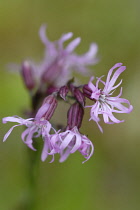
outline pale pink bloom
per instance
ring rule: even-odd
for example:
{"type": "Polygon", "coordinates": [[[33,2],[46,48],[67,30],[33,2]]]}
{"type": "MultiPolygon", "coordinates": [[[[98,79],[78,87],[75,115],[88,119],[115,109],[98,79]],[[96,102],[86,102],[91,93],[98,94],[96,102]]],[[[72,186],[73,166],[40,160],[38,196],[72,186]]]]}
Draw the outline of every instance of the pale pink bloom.
{"type": "Polygon", "coordinates": [[[36,138],[40,136],[44,137],[44,136],[48,135],[52,127],[49,121],[43,120],[35,120],[34,118],[24,119],[17,116],[13,116],[11,117],[7,117],[3,118],[3,123],[12,122],[16,122],[20,124],[12,126],[8,132],[5,135],[3,139],[3,141],[7,141],[6,140],[11,133],[12,131],[15,127],[23,125],[27,127],[22,133],[21,136],[22,141],[30,148],[34,150],[36,150],[33,146],[33,138],[36,138]]]}
{"type": "Polygon", "coordinates": [[[81,74],[85,75],[89,75],[89,70],[88,66],[91,66],[96,64],[99,60],[97,56],[98,47],[96,43],[92,43],[89,48],[88,52],[85,52],[87,53],[81,55],[77,55],[74,51],[76,47],[80,44],[81,38],[79,37],[74,39],[64,47],[65,42],[71,39],[74,33],[70,32],[62,35],[59,40],[53,42],[49,40],[46,34],[46,26],[45,24],[40,27],[39,34],[41,40],[45,46],[45,53],[43,59],[38,63],[28,59],[24,61],[21,67],[18,65],[14,64],[10,64],[9,67],[13,71],[21,69],[21,73],[25,84],[28,89],[30,90],[36,87],[38,87],[42,86],[42,83],[49,84],[56,86],[60,86],[65,85],[66,82],[70,79],[71,79],[73,71],[79,72],[81,74]],[[29,79],[26,77],[29,76],[29,79]],[[26,69],[24,68],[26,65],[26,69]],[[27,71],[27,67],[29,71],[27,71]]]}
{"type": "Polygon", "coordinates": [[[92,82],[93,78],[91,78],[88,84],[89,91],[90,95],[90,98],[95,101],[94,105],[88,106],[85,107],[91,107],[91,111],[90,113],[91,117],[90,120],[94,120],[98,125],[101,131],[104,132],[99,124],[100,119],[99,116],[99,115],[103,115],[103,118],[104,122],[109,124],[118,123],[124,122],[124,120],[118,120],[114,115],[114,113],[129,113],[132,111],[133,107],[127,99],[121,98],[120,97],[122,94],[122,88],[120,89],[120,93],[116,96],[114,97],[113,95],[116,88],[120,86],[122,82],[122,79],[116,86],[115,83],[119,76],[126,68],[125,66],[122,66],[122,63],[116,63],[109,71],[107,77],[106,82],[102,81],[101,77],[97,79],[96,85],[95,86],[92,82]],[[99,82],[101,82],[104,86],[103,90],[99,88],[99,82]],[[113,75],[113,72],[116,68],[118,68],[114,73],[113,75]],[[128,106],[126,106],[122,104],[126,104],[128,106]]]}
{"type": "Polygon", "coordinates": [[[41,40],[45,45],[46,49],[45,51],[45,55],[44,59],[42,63],[39,67],[38,72],[40,71],[42,80],[45,82],[46,81],[51,83],[60,84],[62,85],[63,83],[65,84],[70,77],[71,79],[72,72],[73,70],[86,75],[88,71],[87,65],[95,65],[98,61],[96,57],[97,52],[98,48],[96,44],[92,43],[88,52],[80,56],[75,53],[74,52],[75,49],[79,44],[81,40],[79,37],[73,40],[64,48],[64,42],[65,42],[71,38],[72,38],[73,34],[73,33],[70,32],[61,36],[61,38],[57,41],[53,42],[49,41],[48,37],[46,35],[46,25],[42,25],[39,32],[41,40]]]}
{"type": "MultiPolygon", "coordinates": [[[[75,127],[71,130],[67,130],[64,132],[57,133],[52,135],[51,138],[50,142],[51,144],[51,150],[49,154],[52,155],[56,153],[59,153],[60,155],[60,162],[64,162],[68,157],[71,154],[77,151],[79,151],[84,157],[86,159],[83,163],[88,160],[92,156],[94,151],[94,147],[92,143],[86,136],[81,134],[78,130],[77,127],[75,127]]],[[[46,160],[44,159],[45,155],[43,154],[42,154],[43,160],[46,160]]],[[[44,147],[44,154],[45,152],[45,146],[44,147]]],[[[48,150],[48,148],[47,150],[46,148],[47,152],[48,150]]],[[[46,147],[47,148],[47,145],[46,147]]]]}
{"type": "Polygon", "coordinates": [[[54,107],[52,107],[52,103],[55,108],[56,108],[56,102],[53,96],[49,96],[44,99],[44,103],[43,104],[38,111],[35,117],[35,118],[24,119],[17,116],[7,117],[3,118],[3,123],[11,122],[15,122],[19,124],[17,125],[12,126],[8,132],[5,135],[3,139],[3,141],[7,141],[6,140],[11,133],[12,131],[15,127],[23,125],[27,127],[23,132],[21,135],[21,138],[26,145],[30,148],[34,150],[36,150],[33,146],[33,138],[36,138],[42,136],[43,139],[50,135],[51,134],[49,134],[52,128],[55,132],[55,130],[52,126],[48,120],[52,116],[54,111],[54,107]]]}

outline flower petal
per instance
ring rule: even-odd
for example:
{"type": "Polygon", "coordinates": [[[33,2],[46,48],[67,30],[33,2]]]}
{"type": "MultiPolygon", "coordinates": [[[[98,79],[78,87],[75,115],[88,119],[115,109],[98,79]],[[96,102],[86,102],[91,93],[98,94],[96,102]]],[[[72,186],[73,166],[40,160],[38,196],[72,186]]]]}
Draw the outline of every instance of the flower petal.
{"type": "Polygon", "coordinates": [[[96,43],[92,43],[90,46],[89,50],[86,54],[85,52],[85,55],[82,57],[85,58],[85,62],[87,59],[89,61],[95,57],[97,53],[98,49],[98,45],[96,43]]]}
{"type": "Polygon", "coordinates": [[[7,138],[8,138],[12,131],[15,127],[19,126],[21,125],[14,125],[14,127],[13,125],[5,135],[3,139],[3,142],[5,142],[7,138]]]}
{"type": "Polygon", "coordinates": [[[58,40],[59,50],[63,50],[63,43],[68,40],[74,35],[72,34],[74,33],[70,32],[69,33],[62,35],[62,37],[58,40]]]}
{"type": "Polygon", "coordinates": [[[81,38],[79,37],[73,40],[73,41],[69,43],[65,50],[69,53],[71,53],[79,44],[81,40],[81,38]]]}
{"type": "Polygon", "coordinates": [[[82,138],[81,140],[81,134],[79,132],[76,134],[76,138],[75,143],[70,152],[70,153],[74,153],[77,149],[78,150],[81,145],[82,141],[81,142],[82,138]]]}
{"type": "Polygon", "coordinates": [[[22,122],[26,121],[22,118],[13,116],[11,117],[6,117],[2,119],[3,124],[4,123],[11,122],[16,122],[22,124],[24,123],[22,122]]]}
{"type": "MultiPolygon", "coordinates": [[[[50,57],[53,56],[53,57],[57,55],[57,51],[55,47],[54,43],[49,41],[46,35],[46,30],[47,26],[44,24],[40,27],[39,34],[40,38],[43,43],[44,43],[47,48],[46,50],[47,50],[45,58],[46,56],[50,57]]],[[[44,61],[43,62],[44,64],[44,61]]]]}
{"type": "Polygon", "coordinates": [[[108,86],[110,79],[110,78],[112,74],[113,70],[123,65],[121,64],[123,63],[117,63],[109,70],[106,81],[107,86],[108,86]]]}
{"type": "MultiPolygon", "coordinates": [[[[73,132],[69,131],[67,131],[67,134],[64,138],[60,146],[60,150],[64,150],[69,144],[71,141],[75,136],[75,134],[73,132]]],[[[61,136],[59,137],[63,138],[63,134],[64,136],[66,132],[63,133],[59,135],[61,136]]]]}
{"type": "Polygon", "coordinates": [[[70,152],[71,148],[67,148],[65,152],[60,153],[60,157],[61,156],[59,160],[59,162],[63,162],[67,159],[70,154],[70,152]]]}
{"type": "Polygon", "coordinates": [[[44,144],[43,149],[41,155],[41,160],[44,162],[48,156],[48,149],[49,151],[48,142],[48,137],[46,137],[45,141],[44,139],[44,144]]]}
{"type": "MultiPolygon", "coordinates": [[[[118,68],[114,74],[110,80],[110,78],[113,71],[116,67],[118,65],[116,65],[110,69],[108,74],[105,86],[103,90],[104,93],[107,94],[112,90],[114,89],[113,86],[114,85],[116,81],[119,76],[126,68],[125,66],[120,66],[122,67],[118,68]]],[[[115,89],[118,85],[119,87],[120,82],[116,87],[115,85],[115,89]]]]}

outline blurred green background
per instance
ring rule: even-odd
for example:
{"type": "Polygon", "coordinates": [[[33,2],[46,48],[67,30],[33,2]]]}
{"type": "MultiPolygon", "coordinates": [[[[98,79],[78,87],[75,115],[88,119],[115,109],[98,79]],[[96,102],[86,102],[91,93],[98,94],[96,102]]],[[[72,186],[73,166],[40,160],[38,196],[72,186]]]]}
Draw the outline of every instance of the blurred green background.
{"type": "MultiPolygon", "coordinates": [[[[78,54],[86,52],[91,42],[97,42],[99,46],[99,52],[98,54],[101,58],[101,62],[94,67],[94,75],[99,76],[106,73],[115,63],[120,62],[127,66],[127,70],[123,74],[123,96],[131,101],[134,107],[133,113],[126,115],[117,116],[121,119],[126,119],[125,123],[114,125],[103,125],[104,134],[101,134],[94,122],[88,123],[89,113],[86,109],[86,114],[82,128],[82,132],[89,135],[95,146],[95,152],[91,159],[84,164],[81,164],[83,158],[77,153],[70,156],[66,162],[60,164],[57,157],[54,163],[50,164],[48,160],[43,163],[40,161],[37,189],[37,206],[38,210],[63,210],[67,209],[78,210],[127,210],[140,210],[140,169],[139,165],[140,157],[140,139],[139,135],[140,131],[139,125],[140,111],[139,113],[140,101],[140,27],[140,1],[136,0],[118,0],[114,1],[108,0],[76,0],[72,1],[62,0],[6,0],[8,1],[0,0],[0,7],[0,96],[1,100],[0,105],[0,117],[16,115],[21,115],[22,110],[29,106],[29,98],[19,75],[8,73],[6,66],[10,62],[20,64],[25,58],[32,58],[38,62],[42,57],[44,48],[38,37],[38,31],[41,24],[48,23],[48,35],[51,40],[58,39],[62,33],[72,31],[75,37],[79,36],[83,39],[77,50],[78,54]]],[[[23,199],[27,183],[26,171],[27,155],[26,147],[19,138],[23,128],[16,128],[6,142],[2,144],[2,139],[6,131],[10,128],[11,124],[9,123],[5,125],[0,124],[0,134],[1,138],[0,147],[0,210],[11,210],[16,209],[16,204],[23,199]]],[[[61,112],[55,114],[59,120],[63,121],[61,112]]],[[[82,82],[87,82],[89,78],[83,78],[82,82]]]]}

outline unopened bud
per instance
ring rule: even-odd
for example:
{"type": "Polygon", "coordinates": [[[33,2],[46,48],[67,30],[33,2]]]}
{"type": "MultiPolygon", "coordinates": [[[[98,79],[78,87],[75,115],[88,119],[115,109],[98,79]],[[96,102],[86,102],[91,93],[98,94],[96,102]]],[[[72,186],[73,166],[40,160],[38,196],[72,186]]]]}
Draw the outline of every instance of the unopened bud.
{"type": "Polygon", "coordinates": [[[81,126],[84,113],[84,109],[83,108],[80,104],[76,102],[76,103],[73,104],[70,108],[68,112],[67,117],[68,118],[67,121],[67,128],[70,129],[74,128],[76,126],[78,128],[82,127],[81,126]]]}
{"type": "Polygon", "coordinates": [[[44,100],[42,105],[38,111],[35,118],[39,119],[44,118],[44,119],[49,121],[53,115],[55,110],[57,106],[57,101],[54,95],[50,95],[48,96],[44,99],[44,100]]]}
{"type": "Polygon", "coordinates": [[[29,62],[28,61],[24,61],[21,68],[21,74],[24,82],[27,89],[32,90],[34,88],[35,84],[34,76],[33,75],[33,71],[31,66],[29,62]]]}
{"type": "Polygon", "coordinates": [[[74,95],[77,101],[84,107],[85,103],[85,97],[83,93],[77,88],[75,88],[74,91],[74,95]]]}
{"type": "Polygon", "coordinates": [[[56,87],[52,85],[50,85],[47,89],[46,94],[49,95],[53,94],[54,92],[58,92],[59,88],[56,87]]]}
{"type": "Polygon", "coordinates": [[[83,86],[83,93],[87,98],[91,99],[92,90],[89,88],[87,84],[83,86]]]}
{"type": "Polygon", "coordinates": [[[85,97],[83,93],[82,93],[78,87],[76,87],[72,84],[70,84],[70,89],[73,95],[76,99],[78,103],[79,102],[84,108],[85,102],[85,97]]]}
{"type": "Polygon", "coordinates": [[[59,93],[60,97],[64,99],[65,101],[66,99],[66,97],[69,91],[68,87],[66,86],[62,86],[59,91],[59,93]]]}

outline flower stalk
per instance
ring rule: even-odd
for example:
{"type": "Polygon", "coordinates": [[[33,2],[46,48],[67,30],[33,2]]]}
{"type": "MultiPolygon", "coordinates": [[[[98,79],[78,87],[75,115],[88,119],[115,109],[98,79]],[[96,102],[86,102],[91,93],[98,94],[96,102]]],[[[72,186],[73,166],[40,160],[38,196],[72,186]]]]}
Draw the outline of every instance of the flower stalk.
{"type": "MultiPolygon", "coordinates": [[[[96,78],[95,85],[93,82],[95,78],[91,76],[88,83],[79,85],[75,84],[72,73],[75,72],[85,76],[90,74],[89,66],[95,65],[98,61],[97,54],[98,46],[94,43],[91,44],[88,52],[82,55],[78,55],[74,52],[76,48],[80,43],[81,39],[80,37],[74,39],[65,46],[65,42],[70,40],[74,34],[70,32],[62,35],[59,40],[53,42],[49,40],[46,34],[46,26],[42,25],[39,32],[40,38],[45,47],[45,52],[43,60],[38,64],[36,64],[32,61],[24,61],[21,66],[20,71],[25,86],[30,95],[31,101],[31,109],[27,115],[27,119],[24,119],[18,116],[3,117],[3,123],[11,122],[18,123],[11,127],[2,140],[5,142],[15,127],[24,126],[25,128],[21,135],[21,139],[28,149],[28,162],[27,166],[28,186],[28,196],[27,200],[24,204],[26,210],[36,210],[37,182],[38,176],[40,155],[42,162],[46,160],[48,156],[51,156],[51,163],[54,161],[56,153],[60,155],[59,162],[64,162],[72,154],[76,152],[80,153],[84,159],[83,163],[90,159],[94,152],[94,147],[92,142],[86,135],[82,134],[80,130],[84,115],[85,108],[90,108],[90,121],[92,120],[96,122],[101,132],[103,132],[103,128],[99,124],[102,118],[104,123],[111,124],[124,122],[124,120],[118,120],[115,114],[118,113],[130,113],[133,109],[133,107],[127,99],[121,98],[122,94],[122,86],[120,89],[120,93],[115,96],[115,91],[122,83],[122,79],[117,85],[116,82],[121,73],[127,68],[120,63],[115,64],[109,71],[107,75],[106,80],[102,80],[103,76],[96,78]],[[62,125],[61,129],[55,129],[54,125],[51,121],[60,100],[70,105],[66,114],[60,109],[60,124],[64,124],[61,121],[61,115],[65,114],[67,117],[67,124],[62,125]],[[86,105],[87,99],[91,100],[92,105],[86,105]],[[102,83],[103,89],[99,88],[102,83]]],[[[58,123],[55,128],[60,127],[58,123]]],[[[20,210],[22,209],[20,205],[20,210]]]]}

